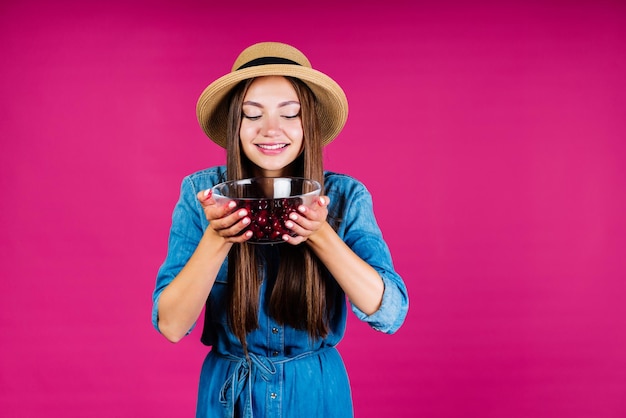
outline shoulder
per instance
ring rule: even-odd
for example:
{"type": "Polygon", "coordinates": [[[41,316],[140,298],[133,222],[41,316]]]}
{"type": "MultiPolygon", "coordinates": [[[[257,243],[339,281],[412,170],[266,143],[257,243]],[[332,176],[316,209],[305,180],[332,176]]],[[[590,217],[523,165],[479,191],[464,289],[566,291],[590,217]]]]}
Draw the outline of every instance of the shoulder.
{"type": "Polygon", "coordinates": [[[357,179],[349,175],[329,171],[325,171],[324,174],[325,190],[325,194],[329,195],[332,199],[332,195],[347,196],[352,196],[364,193],[369,194],[364,184],[357,179]]]}
{"type": "Polygon", "coordinates": [[[352,176],[331,172],[325,172],[325,194],[329,197],[330,201],[328,208],[328,222],[347,243],[362,236],[363,231],[375,232],[376,224],[373,211],[373,204],[372,197],[369,191],[363,183],[352,176]],[[355,231],[361,231],[359,234],[355,231]],[[349,234],[352,238],[348,238],[349,234]]]}
{"type": "Polygon", "coordinates": [[[325,174],[324,194],[329,197],[330,201],[329,210],[329,218],[335,222],[339,222],[346,217],[347,213],[351,210],[359,212],[370,208],[372,204],[372,199],[370,193],[362,182],[351,176],[343,174],[326,171],[325,174]]]}
{"type": "Polygon", "coordinates": [[[210,188],[226,180],[226,166],[222,165],[220,166],[216,166],[204,169],[188,175],[183,180],[183,188],[191,188],[193,193],[210,188]]]}

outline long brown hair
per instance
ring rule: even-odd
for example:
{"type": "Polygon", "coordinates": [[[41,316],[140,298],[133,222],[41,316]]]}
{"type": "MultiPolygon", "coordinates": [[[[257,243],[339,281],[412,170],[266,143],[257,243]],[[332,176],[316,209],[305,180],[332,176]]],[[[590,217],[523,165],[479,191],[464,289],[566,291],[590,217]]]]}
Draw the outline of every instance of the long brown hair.
{"type": "MultiPolygon", "coordinates": [[[[334,297],[336,285],[329,280],[326,269],[305,243],[295,246],[288,244],[279,244],[279,263],[276,280],[269,299],[269,313],[278,323],[306,331],[311,339],[327,336],[329,330],[329,318],[332,306],[330,300],[334,297]]],[[[229,325],[247,352],[246,335],[258,327],[259,301],[262,276],[259,270],[261,263],[254,244],[234,244],[228,256],[228,313],[229,325]]],[[[301,80],[286,77],[292,84],[300,100],[300,113],[303,129],[303,151],[293,164],[293,175],[314,179],[324,186],[322,145],[319,133],[315,97],[309,88],[301,80]]],[[[236,87],[231,95],[228,122],[227,163],[227,175],[229,179],[240,179],[252,176],[253,165],[244,154],[240,146],[239,130],[241,122],[243,98],[253,80],[246,80],[236,87]]]]}

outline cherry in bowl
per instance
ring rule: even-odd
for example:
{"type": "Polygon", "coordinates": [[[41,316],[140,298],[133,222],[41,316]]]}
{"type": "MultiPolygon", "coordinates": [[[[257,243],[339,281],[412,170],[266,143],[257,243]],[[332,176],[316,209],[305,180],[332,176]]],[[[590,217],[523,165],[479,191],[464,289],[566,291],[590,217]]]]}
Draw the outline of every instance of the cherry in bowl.
{"type": "Polygon", "coordinates": [[[321,192],[321,186],[319,182],[309,179],[297,177],[257,177],[247,179],[227,181],[216,185],[212,188],[212,194],[217,204],[227,205],[231,200],[236,203],[235,211],[243,208],[247,210],[251,222],[242,233],[250,230],[254,234],[247,242],[262,244],[270,244],[284,242],[282,236],[286,234],[292,236],[297,235],[284,225],[290,214],[297,211],[300,205],[311,206],[317,199],[321,192]]]}

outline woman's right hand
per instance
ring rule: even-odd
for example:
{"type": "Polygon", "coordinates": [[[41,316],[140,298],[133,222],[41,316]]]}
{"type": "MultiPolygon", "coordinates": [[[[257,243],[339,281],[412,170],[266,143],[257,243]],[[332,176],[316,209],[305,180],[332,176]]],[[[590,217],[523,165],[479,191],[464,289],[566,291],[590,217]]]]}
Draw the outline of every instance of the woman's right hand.
{"type": "Polygon", "coordinates": [[[212,196],[212,190],[208,189],[198,193],[197,197],[204,211],[206,218],[209,222],[208,228],[227,241],[233,243],[239,243],[244,242],[252,236],[252,232],[248,231],[241,233],[251,222],[246,209],[235,210],[236,204],[233,200],[225,205],[218,204],[212,196]]]}

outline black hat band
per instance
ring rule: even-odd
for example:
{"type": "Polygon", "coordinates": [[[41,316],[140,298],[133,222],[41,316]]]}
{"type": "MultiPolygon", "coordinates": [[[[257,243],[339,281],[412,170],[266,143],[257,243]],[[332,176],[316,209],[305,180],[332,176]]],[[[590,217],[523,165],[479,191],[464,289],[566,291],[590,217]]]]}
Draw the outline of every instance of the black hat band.
{"type": "Polygon", "coordinates": [[[261,57],[250,61],[240,66],[237,70],[239,70],[251,67],[264,65],[275,64],[280,64],[301,65],[296,62],[285,58],[275,57],[261,57]]]}

